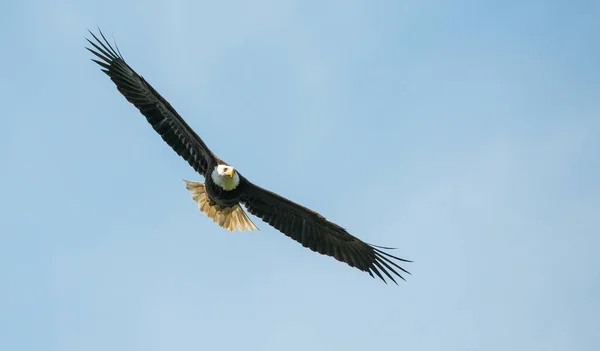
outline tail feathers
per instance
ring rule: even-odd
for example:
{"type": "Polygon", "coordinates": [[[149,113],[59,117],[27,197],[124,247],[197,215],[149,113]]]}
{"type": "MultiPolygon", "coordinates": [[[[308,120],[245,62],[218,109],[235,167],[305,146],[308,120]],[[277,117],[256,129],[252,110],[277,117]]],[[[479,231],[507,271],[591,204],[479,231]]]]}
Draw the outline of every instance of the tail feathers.
{"type": "Polygon", "coordinates": [[[249,230],[249,231],[258,230],[256,226],[247,215],[241,206],[237,204],[231,207],[223,208],[211,200],[206,193],[205,184],[201,182],[194,182],[183,179],[186,184],[186,189],[190,191],[192,195],[192,199],[197,203],[200,210],[221,227],[230,231],[237,229],[242,231],[249,230]]]}

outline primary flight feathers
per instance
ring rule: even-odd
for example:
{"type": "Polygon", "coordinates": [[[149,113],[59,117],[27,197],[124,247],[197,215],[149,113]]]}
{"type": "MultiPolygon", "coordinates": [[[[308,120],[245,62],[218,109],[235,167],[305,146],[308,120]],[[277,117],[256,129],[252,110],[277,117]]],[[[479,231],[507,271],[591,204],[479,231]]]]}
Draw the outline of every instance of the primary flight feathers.
{"type": "Polygon", "coordinates": [[[235,169],[212,153],[208,147],[167,101],[141,76],[136,73],[124,60],[117,47],[113,48],[100,30],[101,40],[90,31],[94,41],[87,39],[94,49],[86,48],[100,60],[93,59],[112,80],[121,94],[141,112],[153,128],[174,151],[189,163],[191,167],[205,178],[205,183],[185,181],[186,187],[191,193],[201,211],[223,228],[230,230],[257,229],[240,205],[244,206],[249,212],[311,250],[334,258],[371,275],[375,274],[385,282],[384,275],[396,283],[394,276],[404,279],[399,271],[410,273],[396,263],[396,261],[411,262],[382,251],[387,248],[368,244],[348,233],[345,229],[321,216],[320,214],[250,182],[235,169]]]}

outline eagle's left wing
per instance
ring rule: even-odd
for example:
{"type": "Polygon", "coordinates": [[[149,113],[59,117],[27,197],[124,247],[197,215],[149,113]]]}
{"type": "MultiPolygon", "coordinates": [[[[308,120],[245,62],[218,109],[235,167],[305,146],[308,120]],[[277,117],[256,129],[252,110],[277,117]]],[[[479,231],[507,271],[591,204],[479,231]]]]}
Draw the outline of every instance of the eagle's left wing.
{"type": "Polygon", "coordinates": [[[245,192],[241,201],[250,213],[260,218],[287,236],[316,252],[333,257],[373,276],[372,271],[385,282],[382,272],[396,284],[396,280],[390,272],[404,280],[402,276],[396,269],[411,274],[392,260],[412,262],[389,254],[381,250],[386,248],[368,244],[348,233],[345,229],[323,217],[318,213],[289,200],[277,194],[255,185],[243,178],[245,192]]]}

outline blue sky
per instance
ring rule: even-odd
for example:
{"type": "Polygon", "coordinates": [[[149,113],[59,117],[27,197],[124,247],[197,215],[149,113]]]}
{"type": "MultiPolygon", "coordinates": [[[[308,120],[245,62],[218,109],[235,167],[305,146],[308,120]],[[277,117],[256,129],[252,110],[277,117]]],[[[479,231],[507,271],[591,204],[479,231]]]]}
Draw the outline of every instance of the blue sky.
{"type": "Polygon", "coordinates": [[[392,350],[598,350],[597,327],[600,323],[600,107],[600,4],[596,1],[452,1],[228,1],[99,1],[92,3],[61,1],[2,2],[0,14],[2,121],[0,189],[0,349],[5,350],[392,350]],[[167,98],[215,152],[255,182],[320,212],[366,241],[398,248],[397,255],[416,261],[406,266],[413,274],[398,286],[386,285],[328,257],[315,254],[261,222],[257,233],[223,232],[197,209],[180,178],[202,179],[169,148],[90,60],[84,38],[98,26],[115,39],[128,62],[167,98]]]}

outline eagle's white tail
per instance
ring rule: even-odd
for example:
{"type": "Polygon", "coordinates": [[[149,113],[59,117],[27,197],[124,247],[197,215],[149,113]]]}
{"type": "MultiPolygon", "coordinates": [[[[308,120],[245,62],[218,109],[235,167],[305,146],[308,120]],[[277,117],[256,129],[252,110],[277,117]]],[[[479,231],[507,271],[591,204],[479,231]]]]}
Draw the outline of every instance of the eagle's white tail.
{"type": "Polygon", "coordinates": [[[186,189],[190,191],[192,195],[192,199],[198,204],[199,209],[221,227],[230,231],[234,231],[236,228],[242,231],[247,229],[250,231],[258,229],[245,212],[241,206],[237,204],[231,207],[223,208],[210,199],[206,193],[205,184],[201,182],[194,182],[183,179],[186,184],[186,189]]]}

